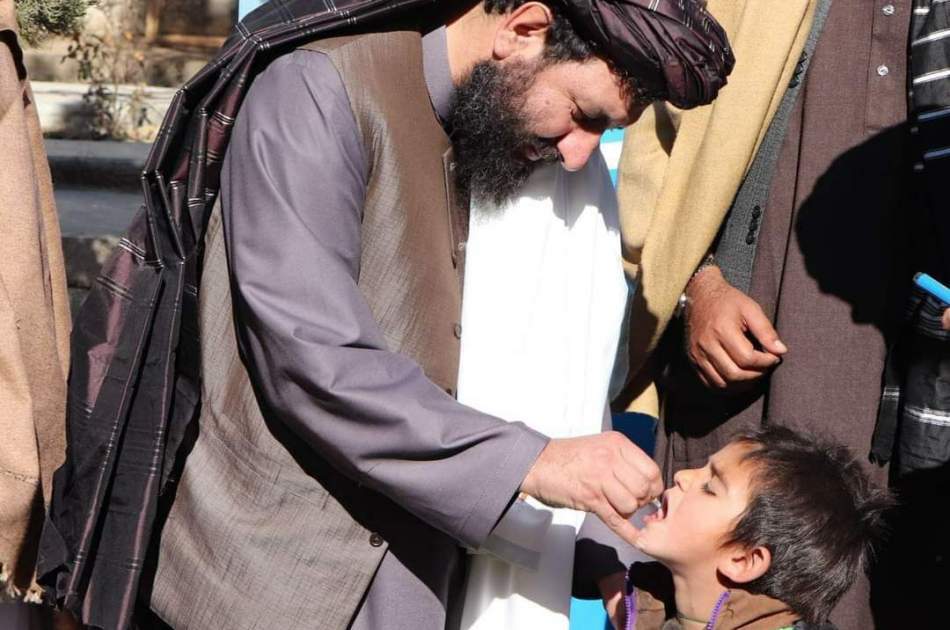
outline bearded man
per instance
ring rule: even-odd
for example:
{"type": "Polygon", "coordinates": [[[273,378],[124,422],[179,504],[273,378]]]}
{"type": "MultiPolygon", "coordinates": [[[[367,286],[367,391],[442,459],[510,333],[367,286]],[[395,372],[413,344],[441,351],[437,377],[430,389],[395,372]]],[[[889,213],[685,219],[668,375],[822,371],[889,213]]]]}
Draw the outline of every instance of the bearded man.
{"type": "MultiPolygon", "coordinates": [[[[537,163],[559,159],[566,170],[580,169],[596,149],[604,128],[631,123],[650,99],[667,98],[685,108],[712,100],[732,64],[722,31],[696,2],[603,2],[595,14],[584,3],[481,3],[435,25],[320,39],[278,58],[256,77],[235,120],[222,171],[221,192],[204,236],[198,324],[201,337],[201,410],[195,439],[188,443],[177,483],[162,496],[168,515],[154,541],[155,555],[139,624],[182,628],[440,628],[454,622],[464,563],[463,546],[478,549],[520,492],[554,505],[595,512],[628,541],[637,535],[625,518],[660,490],[658,471],[643,453],[617,434],[551,440],[525,426],[474,411],[455,401],[466,199],[502,200],[518,189],[537,163]]],[[[290,10],[283,3],[260,11],[290,10]]]]}
{"type": "Polygon", "coordinates": [[[688,107],[710,99],[725,74],[727,52],[712,20],[693,2],[675,20],[646,8],[655,3],[604,4],[623,20],[599,57],[557,4],[495,2],[470,8],[442,26],[319,41],[279,58],[255,80],[237,121],[222,176],[221,212],[213,215],[206,246],[201,319],[205,389],[199,436],[189,456],[160,543],[151,607],[163,621],[177,628],[268,627],[440,628],[451,622],[463,574],[462,546],[478,548],[520,491],[548,503],[595,511],[629,540],[635,533],[623,519],[659,490],[655,469],[635,446],[613,434],[550,441],[527,427],[476,412],[455,402],[464,217],[458,206],[469,196],[499,202],[517,191],[536,164],[557,158],[568,171],[581,168],[598,146],[603,130],[632,122],[650,99],[666,97],[688,107]],[[663,72],[646,73],[644,43],[630,27],[654,23],[708,45],[702,67],[677,86],[663,72]]]}

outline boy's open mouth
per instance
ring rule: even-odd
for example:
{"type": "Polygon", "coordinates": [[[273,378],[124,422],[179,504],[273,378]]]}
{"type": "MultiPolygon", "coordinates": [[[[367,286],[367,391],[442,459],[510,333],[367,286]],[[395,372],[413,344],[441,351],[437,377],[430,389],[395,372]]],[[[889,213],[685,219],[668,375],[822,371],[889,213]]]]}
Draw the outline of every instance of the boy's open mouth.
{"type": "Polygon", "coordinates": [[[657,507],[656,511],[650,514],[643,519],[644,524],[664,520],[667,514],[668,502],[667,494],[665,491],[661,496],[661,497],[654,501],[653,505],[657,507]]]}

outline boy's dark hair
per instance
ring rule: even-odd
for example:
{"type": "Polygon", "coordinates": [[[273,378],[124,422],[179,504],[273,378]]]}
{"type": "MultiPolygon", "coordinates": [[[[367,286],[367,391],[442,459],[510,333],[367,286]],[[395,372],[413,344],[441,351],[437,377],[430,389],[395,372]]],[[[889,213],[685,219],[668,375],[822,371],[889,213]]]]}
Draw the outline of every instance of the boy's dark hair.
{"type": "MultiPolygon", "coordinates": [[[[551,0],[536,0],[547,6],[553,14],[553,22],[547,34],[544,55],[545,59],[556,62],[570,61],[583,62],[596,55],[594,48],[578,34],[571,23],[555,5],[551,0]]],[[[653,100],[652,96],[639,89],[634,79],[614,65],[609,59],[605,59],[612,69],[620,78],[624,93],[633,96],[642,101],[653,100]]],[[[488,13],[502,14],[517,8],[532,0],[483,0],[484,10],[488,13]]]]}
{"type": "Polygon", "coordinates": [[[894,504],[888,493],[874,486],[847,448],[781,427],[775,426],[737,435],[732,442],[754,447],[743,459],[754,464],[748,505],[727,542],[747,548],[763,546],[771,552],[771,567],[762,577],[742,586],[750,592],[764,594],[784,602],[808,623],[824,621],[860,572],[866,569],[875,545],[884,533],[884,512],[894,504]]]}

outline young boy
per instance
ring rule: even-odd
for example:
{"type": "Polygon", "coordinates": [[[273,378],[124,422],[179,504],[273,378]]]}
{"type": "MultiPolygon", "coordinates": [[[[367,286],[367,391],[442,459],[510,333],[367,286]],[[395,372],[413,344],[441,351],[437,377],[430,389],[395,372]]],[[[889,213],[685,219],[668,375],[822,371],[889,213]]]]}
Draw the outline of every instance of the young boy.
{"type": "Polygon", "coordinates": [[[684,470],[675,475],[674,485],[663,494],[659,511],[646,518],[637,546],[659,563],[634,563],[627,576],[628,589],[619,616],[621,626],[638,630],[716,629],[773,630],[821,624],[867,562],[872,546],[882,532],[883,511],[892,503],[886,493],[873,487],[847,449],[778,426],[740,435],[711,457],[703,469],[684,470]]]}

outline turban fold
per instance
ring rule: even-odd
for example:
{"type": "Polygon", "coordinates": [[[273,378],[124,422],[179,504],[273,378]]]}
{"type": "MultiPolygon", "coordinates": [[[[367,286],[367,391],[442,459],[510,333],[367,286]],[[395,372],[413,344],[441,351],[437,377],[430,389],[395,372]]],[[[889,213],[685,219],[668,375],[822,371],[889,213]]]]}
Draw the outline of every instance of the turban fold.
{"type": "Polygon", "coordinates": [[[734,64],[734,58],[725,31],[708,12],[700,0],[557,0],[575,29],[621,72],[631,78],[643,96],[668,101],[676,107],[686,109],[710,103],[725,84],[734,64]]]}

